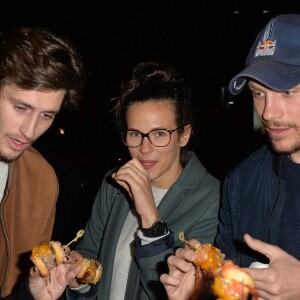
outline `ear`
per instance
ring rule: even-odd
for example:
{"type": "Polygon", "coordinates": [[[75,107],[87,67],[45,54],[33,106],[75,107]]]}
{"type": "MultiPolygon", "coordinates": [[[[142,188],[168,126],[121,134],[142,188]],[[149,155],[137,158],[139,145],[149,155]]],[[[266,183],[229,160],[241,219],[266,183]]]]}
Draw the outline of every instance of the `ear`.
{"type": "Polygon", "coordinates": [[[184,126],[184,130],[181,135],[180,138],[180,147],[182,147],[186,146],[189,141],[190,138],[192,133],[192,128],[191,124],[189,124],[184,126]]]}

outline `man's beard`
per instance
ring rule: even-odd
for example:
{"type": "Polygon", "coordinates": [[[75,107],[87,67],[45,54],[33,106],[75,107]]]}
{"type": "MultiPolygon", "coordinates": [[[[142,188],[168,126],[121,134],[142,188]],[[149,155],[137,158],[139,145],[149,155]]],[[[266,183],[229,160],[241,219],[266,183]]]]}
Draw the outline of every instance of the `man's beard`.
{"type": "Polygon", "coordinates": [[[7,162],[5,163],[10,163],[12,162],[21,156],[23,152],[18,155],[13,157],[11,155],[10,157],[6,155],[5,154],[0,152],[0,161],[7,162]]]}
{"type": "Polygon", "coordinates": [[[268,121],[262,121],[263,126],[266,128],[276,127],[279,128],[281,127],[294,129],[296,133],[293,143],[287,144],[283,144],[285,140],[280,138],[274,137],[272,139],[268,133],[268,139],[271,144],[274,151],[281,154],[291,154],[300,151],[300,131],[296,124],[291,122],[287,123],[285,123],[277,121],[272,121],[266,122],[268,121]]]}
{"type": "Polygon", "coordinates": [[[298,141],[291,145],[287,146],[284,147],[279,144],[276,139],[271,139],[269,136],[269,140],[271,144],[274,151],[281,154],[290,154],[288,155],[298,152],[300,152],[300,138],[298,141]]]}

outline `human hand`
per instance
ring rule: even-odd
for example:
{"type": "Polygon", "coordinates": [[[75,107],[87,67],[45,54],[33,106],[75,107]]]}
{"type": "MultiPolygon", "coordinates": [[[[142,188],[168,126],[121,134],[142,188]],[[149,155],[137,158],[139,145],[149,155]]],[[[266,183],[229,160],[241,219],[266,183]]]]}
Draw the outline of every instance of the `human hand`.
{"type": "Polygon", "coordinates": [[[152,192],[150,179],[148,174],[146,170],[138,159],[134,158],[122,166],[117,172],[112,174],[112,178],[119,184],[128,192],[134,203],[136,211],[141,216],[142,227],[147,228],[151,227],[155,220],[161,219],[155,204],[154,198],[152,192]]]}
{"type": "Polygon", "coordinates": [[[264,254],[269,260],[269,268],[258,269],[252,268],[246,269],[254,280],[256,288],[259,290],[259,299],[265,299],[280,300],[284,299],[293,300],[300,299],[300,287],[299,283],[300,273],[300,261],[278,247],[253,238],[249,235],[245,233],[244,239],[248,246],[254,250],[264,254]]]}
{"type": "Polygon", "coordinates": [[[74,279],[80,271],[82,267],[72,264],[72,265],[67,262],[65,262],[55,267],[50,271],[50,275],[47,277],[42,277],[38,270],[35,266],[31,268],[29,278],[29,287],[31,292],[33,296],[36,300],[49,300],[58,299],[63,293],[70,280],[74,279]]]}
{"type": "MultiPolygon", "coordinates": [[[[69,253],[68,260],[68,261],[70,265],[75,265],[77,261],[81,261],[83,258],[83,257],[80,253],[75,250],[73,250],[69,253]]],[[[77,288],[81,286],[81,283],[80,285],[75,277],[69,280],[68,285],[69,286],[73,288],[77,288]]],[[[79,267],[80,269],[82,268],[80,267],[79,267]]],[[[79,272],[76,274],[77,275],[79,272]]]]}
{"type": "MultiPolygon", "coordinates": [[[[164,286],[168,296],[168,300],[190,300],[194,293],[196,287],[195,283],[196,275],[196,269],[193,263],[197,256],[194,251],[187,245],[185,245],[185,248],[178,248],[174,255],[169,256],[167,260],[169,270],[169,274],[161,274],[160,280],[164,286]]],[[[196,248],[201,245],[197,240],[192,240],[188,242],[196,248]]],[[[201,278],[199,278],[199,283],[200,285],[201,278]]]]}

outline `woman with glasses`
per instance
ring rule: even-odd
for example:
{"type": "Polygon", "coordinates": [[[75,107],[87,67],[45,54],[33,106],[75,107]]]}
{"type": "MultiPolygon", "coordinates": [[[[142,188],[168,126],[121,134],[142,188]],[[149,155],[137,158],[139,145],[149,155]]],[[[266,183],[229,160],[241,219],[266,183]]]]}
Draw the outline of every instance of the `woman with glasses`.
{"type": "Polygon", "coordinates": [[[68,299],[99,299],[120,300],[167,299],[164,288],[159,279],[161,274],[167,271],[167,257],[182,245],[178,232],[183,231],[187,239],[195,238],[204,243],[213,243],[217,228],[219,200],[219,181],[208,173],[197,157],[195,153],[185,149],[191,137],[192,131],[192,114],[190,89],[186,86],[180,75],[172,67],[150,62],[138,64],[133,71],[132,79],[123,85],[115,107],[116,125],[132,158],[120,168],[109,171],[106,175],[95,199],[90,219],[85,229],[85,235],[72,254],[75,259],[81,259],[81,256],[97,258],[103,265],[103,275],[98,284],[90,287],[72,284],[73,289],[67,291],[68,299]]]}

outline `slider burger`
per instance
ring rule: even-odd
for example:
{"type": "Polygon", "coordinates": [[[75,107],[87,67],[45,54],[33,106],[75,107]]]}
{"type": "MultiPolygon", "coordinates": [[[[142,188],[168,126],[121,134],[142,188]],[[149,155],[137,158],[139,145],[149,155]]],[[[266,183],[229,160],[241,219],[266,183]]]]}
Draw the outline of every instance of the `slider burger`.
{"type": "Polygon", "coordinates": [[[41,275],[45,277],[47,277],[52,269],[56,266],[60,265],[63,262],[64,258],[64,251],[60,244],[54,241],[50,241],[49,243],[43,243],[37,246],[34,246],[32,250],[32,255],[31,253],[30,259],[35,265],[38,269],[41,275]]]}
{"type": "Polygon", "coordinates": [[[100,279],[102,275],[103,268],[100,262],[94,259],[83,258],[83,259],[77,262],[76,265],[80,265],[81,266],[81,270],[77,276],[77,281],[81,284],[96,284],[100,279]]]}
{"type": "MultiPolygon", "coordinates": [[[[63,263],[64,259],[64,251],[60,244],[54,241],[50,241],[49,243],[43,243],[37,246],[33,247],[30,259],[35,265],[38,269],[41,275],[45,277],[49,276],[51,270],[55,267],[63,263]]],[[[101,263],[94,259],[83,258],[75,264],[81,266],[81,270],[77,276],[77,281],[82,284],[87,284],[85,283],[93,284],[97,283],[101,277],[103,269],[101,263]]]]}
{"type": "MultiPolygon", "coordinates": [[[[43,243],[39,245],[33,247],[32,252],[30,259],[35,265],[38,269],[41,275],[45,277],[49,276],[51,270],[56,266],[60,265],[64,260],[64,251],[60,244],[54,241],[50,241],[49,243],[43,243]]],[[[100,262],[94,259],[83,258],[75,264],[81,266],[81,270],[77,276],[77,281],[82,284],[93,284],[97,283],[100,279],[102,275],[102,266],[100,262]]]]}

